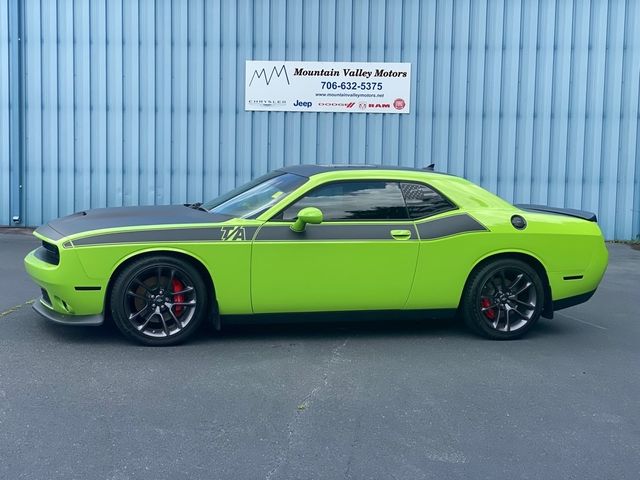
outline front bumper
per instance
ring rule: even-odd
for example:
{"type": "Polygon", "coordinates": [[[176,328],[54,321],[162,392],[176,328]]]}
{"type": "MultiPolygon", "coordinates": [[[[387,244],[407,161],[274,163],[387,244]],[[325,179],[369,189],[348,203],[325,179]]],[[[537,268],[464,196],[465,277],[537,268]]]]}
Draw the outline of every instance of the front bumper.
{"type": "MultiPolygon", "coordinates": [[[[45,312],[38,310],[42,315],[51,319],[49,314],[55,314],[56,319],[72,319],[68,321],[64,321],[60,323],[76,323],[83,324],[82,318],[104,316],[104,294],[107,282],[89,278],[77,258],[73,249],[61,251],[62,255],[59,264],[53,264],[40,258],[36,250],[29,253],[24,260],[25,269],[31,278],[43,291],[43,297],[40,303],[45,312]],[[78,321],[73,321],[72,317],[78,317],[78,321]]],[[[94,320],[91,324],[95,324],[94,320]]]]}
{"type": "Polygon", "coordinates": [[[57,312],[46,306],[42,298],[33,303],[33,309],[43,317],[55,323],[67,325],[88,326],[99,326],[103,324],[104,318],[102,314],[92,315],[68,315],[57,312]]]}

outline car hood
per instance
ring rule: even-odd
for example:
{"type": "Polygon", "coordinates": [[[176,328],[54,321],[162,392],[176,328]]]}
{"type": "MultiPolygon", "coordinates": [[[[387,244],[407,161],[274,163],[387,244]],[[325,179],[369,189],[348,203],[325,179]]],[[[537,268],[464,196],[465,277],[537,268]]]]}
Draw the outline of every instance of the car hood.
{"type": "Polygon", "coordinates": [[[104,208],[82,211],[54,220],[38,228],[36,232],[41,235],[55,241],[69,236],[100,229],[134,227],[189,224],[202,224],[220,223],[229,220],[230,216],[211,213],[183,205],[169,205],[167,206],[148,206],[104,208]]]}

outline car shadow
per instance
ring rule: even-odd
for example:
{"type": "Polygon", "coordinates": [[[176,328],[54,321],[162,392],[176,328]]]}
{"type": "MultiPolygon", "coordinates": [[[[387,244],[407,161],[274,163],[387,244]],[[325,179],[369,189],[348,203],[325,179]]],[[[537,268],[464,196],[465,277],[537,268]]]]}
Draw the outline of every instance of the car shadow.
{"type": "MultiPolygon", "coordinates": [[[[222,330],[213,334],[215,339],[226,340],[258,340],[262,339],[277,340],[333,339],[346,337],[363,339],[385,337],[391,338],[411,337],[442,338],[464,340],[493,341],[476,335],[468,329],[460,317],[445,319],[404,319],[400,318],[350,321],[337,322],[332,320],[308,322],[288,323],[274,322],[262,324],[236,324],[224,326],[222,330]]],[[[530,339],[569,334],[573,331],[573,326],[557,320],[541,319],[524,338],[530,339]]],[[[211,339],[211,335],[200,336],[193,342],[206,343],[211,339]]]]}
{"type": "MultiPolygon", "coordinates": [[[[463,340],[474,339],[480,341],[486,340],[468,331],[461,318],[439,319],[406,319],[401,317],[348,320],[334,320],[328,314],[326,319],[311,321],[278,321],[277,317],[266,322],[256,323],[239,323],[223,324],[221,331],[215,331],[212,325],[205,325],[184,345],[197,346],[233,341],[254,342],[332,340],[337,338],[366,339],[386,337],[390,339],[406,337],[445,338],[463,340]]],[[[118,344],[127,345],[132,343],[125,339],[112,321],[108,321],[100,327],[84,327],[57,325],[43,320],[42,324],[47,333],[61,342],[100,345],[118,344]]],[[[574,326],[563,321],[542,319],[524,338],[531,339],[570,334],[574,326]]]]}
{"type": "MultiPolygon", "coordinates": [[[[361,338],[384,337],[421,336],[439,337],[444,336],[469,336],[469,332],[465,328],[463,322],[457,318],[451,319],[406,319],[400,318],[382,319],[336,320],[327,318],[322,320],[291,322],[281,322],[276,319],[265,323],[253,323],[231,324],[223,325],[222,331],[214,333],[218,338],[230,340],[254,340],[265,339],[274,340],[281,339],[285,340],[296,339],[331,339],[348,337],[361,338]]],[[[207,341],[202,336],[198,341],[207,341]]]]}

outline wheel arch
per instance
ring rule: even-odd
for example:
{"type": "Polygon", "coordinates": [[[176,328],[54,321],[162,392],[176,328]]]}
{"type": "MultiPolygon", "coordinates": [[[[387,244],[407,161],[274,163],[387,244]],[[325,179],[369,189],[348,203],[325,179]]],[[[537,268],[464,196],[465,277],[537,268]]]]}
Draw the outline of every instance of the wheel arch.
{"type": "MultiPolygon", "coordinates": [[[[493,261],[503,259],[517,259],[523,261],[536,270],[540,276],[544,283],[545,293],[544,304],[542,312],[542,316],[546,318],[553,318],[553,301],[551,288],[549,278],[545,267],[541,260],[530,252],[518,251],[502,251],[498,252],[493,252],[481,258],[475,263],[467,276],[464,287],[463,292],[466,291],[468,283],[474,272],[481,268],[485,265],[493,261]]],[[[462,303],[462,296],[460,301],[462,303]]]]}
{"type": "Polygon", "coordinates": [[[193,254],[177,249],[164,248],[160,249],[149,249],[132,253],[122,258],[111,272],[105,292],[104,301],[104,306],[105,318],[109,312],[108,305],[114,281],[123,269],[135,261],[145,258],[160,255],[172,257],[190,263],[193,267],[197,269],[206,285],[212,293],[211,304],[214,316],[214,326],[219,330],[220,324],[218,309],[217,298],[214,281],[209,271],[202,260],[193,254]]]}

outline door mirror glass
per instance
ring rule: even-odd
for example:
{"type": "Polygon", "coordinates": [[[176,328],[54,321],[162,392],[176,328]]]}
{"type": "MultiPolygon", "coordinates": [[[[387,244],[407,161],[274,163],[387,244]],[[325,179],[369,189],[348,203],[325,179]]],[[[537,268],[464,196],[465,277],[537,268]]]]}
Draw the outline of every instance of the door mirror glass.
{"type": "Polygon", "coordinates": [[[298,213],[297,218],[290,228],[295,232],[301,232],[305,230],[306,224],[318,224],[322,223],[323,219],[323,215],[321,211],[317,208],[313,207],[307,207],[302,209],[298,213]]]}

